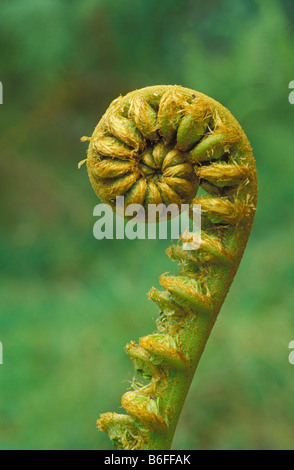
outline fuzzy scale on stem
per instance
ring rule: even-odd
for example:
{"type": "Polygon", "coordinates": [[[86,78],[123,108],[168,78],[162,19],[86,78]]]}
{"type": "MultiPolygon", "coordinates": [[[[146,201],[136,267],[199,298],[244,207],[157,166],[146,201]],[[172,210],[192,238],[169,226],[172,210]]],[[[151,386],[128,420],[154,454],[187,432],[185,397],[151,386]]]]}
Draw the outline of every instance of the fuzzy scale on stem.
{"type": "Polygon", "coordinates": [[[179,417],[197,366],[243,255],[253,223],[257,199],[257,187],[255,163],[250,145],[241,127],[227,109],[211,98],[201,93],[178,86],[153,86],[134,91],[113,101],[95,129],[91,138],[82,138],[90,141],[86,163],[90,180],[94,190],[100,199],[114,208],[116,197],[124,195],[126,206],[135,202],[147,208],[149,204],[201,204],[202,216],[202,231],[200,248],[193,250],[184,250],[180,241],[167,249],[168,256],[179,264],[178,275],[164,275],[160,277],[160,283],[164,290],[151,289],[149,296],[159,307],[160,313],[156,323],[157,331],[140,339],[138,344],[132,342],[125,347],[133,363],[136,374],[131,390],[122,396],[122,405],[128,414],[105,413],[101,415],[98,424],[99,429],[108,433],[117,449],[166,450],[170,448],[179,417]],[[199,184],[207,195],[196,198],[199,184]],[[139,375],[149,382],[144,385],[139,382],[139,375]]]}

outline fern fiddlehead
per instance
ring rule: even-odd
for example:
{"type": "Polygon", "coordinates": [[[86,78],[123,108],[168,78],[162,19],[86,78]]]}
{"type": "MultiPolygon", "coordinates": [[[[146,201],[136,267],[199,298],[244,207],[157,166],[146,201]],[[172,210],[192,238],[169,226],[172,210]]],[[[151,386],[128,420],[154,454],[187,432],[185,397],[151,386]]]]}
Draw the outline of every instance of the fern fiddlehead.
{"type": "Polygon", "coordinates": [[[179,264],[177,275],[162,275],[159,280],[163,290],[151,289],[148,296],[158,305],[160,312],[156,324],[157,330],[139,340],[138,344],[132,341],[125,347],[134,365],[136,375],[131,389],[123,395],[121,402],[127,414],[107,413],[101,414],[98,424],[99,429],[106,432],[113,441],[115,448],[128,450],[169,449],[186,396],[201,356],[239,265],[252,227],[257,199],[256,169],[251,147],[241,127],[227,109],[211,98],[201,93],[178,86],[153,86],[134,91],[113,101],[95,129],[92,137],[81,139],[90,141],[86,162],[89,176],[93,188],[100,199],[114,208],[116,196],[124,196],[126,205],[137,203],[146,207],[150,204],[200,204],[202,212],[202,227],[200,248],[185,251],[180,241],[167,249],[168,256],[179,264]],[[199,185],[204,189],[206,195],[196,198],[199,185]],[[138,376],[143,376],[147,384],[140,383],[138,376]]]}

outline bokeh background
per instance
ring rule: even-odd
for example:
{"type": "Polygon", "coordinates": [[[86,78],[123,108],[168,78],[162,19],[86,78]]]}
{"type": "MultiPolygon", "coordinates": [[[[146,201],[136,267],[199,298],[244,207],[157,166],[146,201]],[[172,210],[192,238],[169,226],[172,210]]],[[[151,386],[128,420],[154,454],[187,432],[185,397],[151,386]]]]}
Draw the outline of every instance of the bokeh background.
{"type": "Polygon", "coordinates": [[[294,79],[294,6],[292,0],[253,0],[234,2],[230,0],[29,0],[2,0],[0,4],[0,77],[4,90],[4,104],[0,106],[0,220],[0,340],[3,344],[4,364],[0,366],[0,449],[113,449],[107,435],[97,432],[95,424],[100,412],[120,410],[120,397],[128,388],[134,371],[124,350],[125,344],[153,331],[158,309],[146,297],[147,290],[158,285],[159,274],[177,269],[164,253],[170,241],[96,241],[93,236],[93,208],[99,201],[90,187],[85,168],[77,169],[78,162],[85,158],[87,145],[80,142],[80,136],[90,135],[111,100],[136,88],[160,84],[179,84],[208,94],[226,106],[243,126],[254,149],[259,177],[259,199],[256,220],[246,253],[203,356],[186,402],[173,444],[173,449],[294,449],[294,366],[288,362],[289,342],[294,339],[293,242],[294,106],[289,105],[289,82],[294,79]]]}

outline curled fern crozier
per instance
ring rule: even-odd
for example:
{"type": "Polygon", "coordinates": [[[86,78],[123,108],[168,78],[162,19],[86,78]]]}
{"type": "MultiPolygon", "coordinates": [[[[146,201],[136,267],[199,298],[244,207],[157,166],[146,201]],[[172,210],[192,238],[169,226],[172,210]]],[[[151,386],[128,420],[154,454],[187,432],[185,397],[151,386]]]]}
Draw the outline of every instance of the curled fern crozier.
{"type": "Polygon", "coordinates": [[[90,141],[86,163],[90,180],[99,199],[115,208],[116,196],[124,196],[126,206],[136,203],[147,209],[150,204],[201,205],[202,217],[201,245],[194,250],[184,250],[181,240],[167,249],[167,255],[178,263],[177,275],[162,275],[159,280],[163,290],[151,289],[148,297],[160,307],[155,332],[125,346],[136,370],[132,388],[123,395],[121,402],[127,414],[103,413],[98,420],[99,429],[108,433],[117,449],[147,450],[151,449],[166,450],[170,448],[179,417],[198,363],[242,258],[253,223],[257,199],[256,169],[251,147],[241,127],[229,111],[216,101],[201,93],[179,86],[153,86],[134,91],[113,101],[101,119],[91,137],[82,139],[90,141]],[[197,198],[199,186],[204,194],[197,198]],[[143,375],[144,384],[139,381],[143,375]]]}

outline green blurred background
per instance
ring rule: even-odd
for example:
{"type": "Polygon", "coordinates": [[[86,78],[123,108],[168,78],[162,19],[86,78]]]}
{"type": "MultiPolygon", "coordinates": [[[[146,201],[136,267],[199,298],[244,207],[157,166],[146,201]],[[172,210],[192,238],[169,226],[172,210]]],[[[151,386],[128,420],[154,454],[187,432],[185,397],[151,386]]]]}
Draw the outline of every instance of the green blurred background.
{"type": "Polygon", "coordinates": [[[158,285],[159,274],[177,269],[164,253],[170,241],[96,241],[93,236],[93,208],[99,202],[89,184],[85,168],[77,169],[78,162],[85,158],[87,144],[80,144],[80,136],[90,135],[109,102],[120,94],[149,85],[178,84],[206,93],[224,104],[243,126],[254,149],[259,177],[259,199],[256,220],[246,253],[203,356],[185,405],[173,444],[173,449],[294,449],[294,366],[288,362],[289,342],[294,339],[293,192],[294,159],[293,154],[294,107],[288,103],[289,82],[294,79],[294,6],[292,0],[253,0],[233,2],[229,0],[62,0],[1,0],[0,5],[0,76],[4,89],[4,104],[0,106],[1,131],[0,190],[1,229],[0,236],[0,340],[3,344],[4,364],[0,366],[0,449],[113,449],[107,435],[97,432],[95,424],[100,412],[120,410],[120,397],[128,388],[134,371],[124,350],[125,344],[153,331],[158,310],[146,297],[147,290],[158,285]]]}

